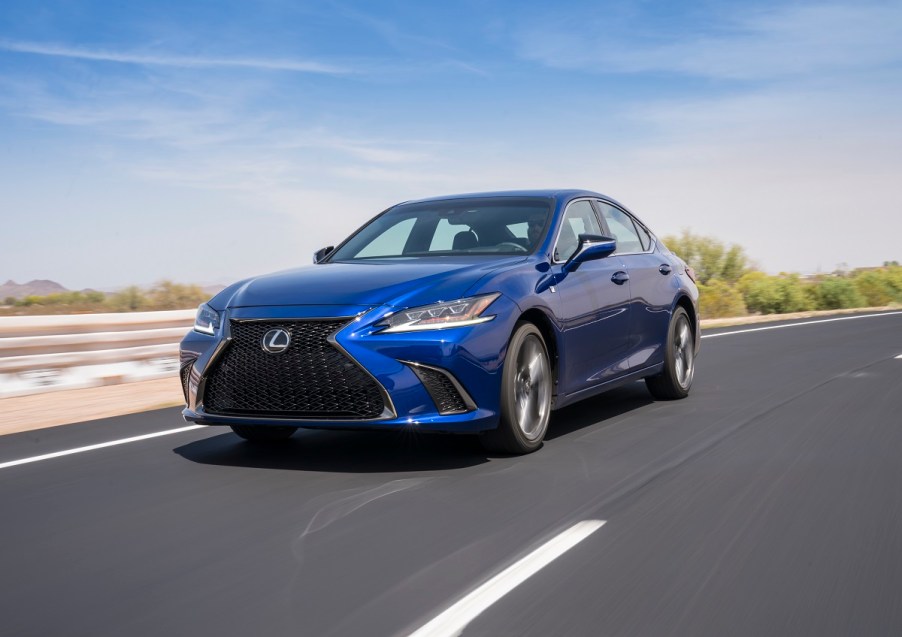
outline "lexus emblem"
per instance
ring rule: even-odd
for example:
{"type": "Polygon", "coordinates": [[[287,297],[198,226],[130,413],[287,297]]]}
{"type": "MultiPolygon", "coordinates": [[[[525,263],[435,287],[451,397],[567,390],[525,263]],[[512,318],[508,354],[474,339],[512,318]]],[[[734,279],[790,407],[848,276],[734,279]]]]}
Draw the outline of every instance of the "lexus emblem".
{"type": "Polygon", "coordinates": [[[284,352],[289,346],[291,338],[290,334],[286,330],[279,328],[269,330],[265,333],[262,339],[262,347],[265,352],[272,354],[278,354],[284,352]]]}

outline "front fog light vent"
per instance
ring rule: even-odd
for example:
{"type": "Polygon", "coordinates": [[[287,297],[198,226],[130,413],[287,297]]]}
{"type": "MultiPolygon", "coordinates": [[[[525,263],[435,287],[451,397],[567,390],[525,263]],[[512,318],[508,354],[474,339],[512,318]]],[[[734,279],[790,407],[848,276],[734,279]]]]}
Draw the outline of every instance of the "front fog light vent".
{"type": "Polygon", "coordinates": [[[191,370],[195,361],[192,360],[180,368],[180,378],[186,405],[190,403],[189,398],[189,383],[191,370]]]}
{"type": "Polygon", "coordinates": [[[464,413],[474,410],[476,406],[456,379],[447,371],[416,363],[407,363],[425,387],[441,415],[450,415],[464,413]]]}

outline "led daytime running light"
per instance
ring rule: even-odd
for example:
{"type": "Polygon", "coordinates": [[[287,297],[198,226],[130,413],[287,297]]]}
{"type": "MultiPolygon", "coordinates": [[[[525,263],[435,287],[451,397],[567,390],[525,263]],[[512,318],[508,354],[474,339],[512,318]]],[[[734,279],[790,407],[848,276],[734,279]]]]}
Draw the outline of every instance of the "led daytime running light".
{"type": "Polygon", "coordinates": [[[206,304],[201,304],[198,308],[195,320],[194,330],[201,333],[209,335],[214,335],[215,331],[219,329],[220,325],[220,316],[218,312],[206,304]]]}
{"type": "Polygon", "coordinates": [[[481,316],[482,312],[501,294],[495,293],[486,295],[440,303],[400,311],[386,318],[378,325],[386,328],[384,332],[396,332],[415,331],[472,325],[492,320],[494,316],[481,316]]]}

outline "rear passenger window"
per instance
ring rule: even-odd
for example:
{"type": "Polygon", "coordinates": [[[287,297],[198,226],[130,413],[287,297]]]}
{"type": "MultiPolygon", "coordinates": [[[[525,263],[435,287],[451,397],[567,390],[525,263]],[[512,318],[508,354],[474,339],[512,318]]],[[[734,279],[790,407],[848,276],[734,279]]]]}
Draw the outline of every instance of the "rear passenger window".
{"type": "Polygon", "coordinates": [[[643,244],[633,220],[625,213],[619,209],[603,202],[598,202],[604,219],[610,231],[617,243],[615,254],[644,252],[650,243],[646,232],[646,239],[647,243],[643,244]]]}
{"type": "Polygon", "coordinates": [[[650,249],[652,241],[651,236],[645,228],[639,223],[634,220],[634,224],[639,234],[640,241],[642,242],[643,250],[647,251],[650,249]]]}

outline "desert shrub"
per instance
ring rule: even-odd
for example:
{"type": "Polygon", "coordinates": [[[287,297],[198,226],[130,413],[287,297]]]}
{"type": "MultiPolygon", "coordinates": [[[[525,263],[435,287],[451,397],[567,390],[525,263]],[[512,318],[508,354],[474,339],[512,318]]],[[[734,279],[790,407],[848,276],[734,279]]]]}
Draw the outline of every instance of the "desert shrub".
{"type": "Polygon", "coordinates": [[[902,302],[902,268],[896,267],[890,267],[882,270],[869,270],[856,273],[852,279],[856,288],[869,306],[884,306],[894,302],[902,302]]]}
{"type": "Polygon", "coordinates": [[[155,310],[161,310],[182,309],[194,307],[207,300],[209,296],[197,285],[190,285],[178,284],[168,280],[163,280],[148,292],[148,304],[155,310]]]}
{"type": "Polygon", "coordinates": [[[705,284],[698,285],[700,295],[699,300],[701,318],[709,318],[732,317],[745,315],[747,311],[743,298],[739,291],[725,282],[718,279],[714,279],[705,284]]]}
{"type": "Polygon", "coordinates": [[[813,298],[816,308],[820,310],[843,309],[848,308],[863,307],[867,302],[851,279],[839,277],[829,277],[808,288],[813,291],[813,298]]]}
{"type": "Polygon", "coordinates": [[[809,284],[802,282],[796,274],[771,276],[758,272],[752,272],[742,276],[737,284],[747,307],[748,311],[765,314],[800,312],[814,309],[816,306],[806,288],[809,284]]]}
{"type": "Polygon", "coordinates": [[[137,286],[129,286],[107,297],[106,304],[109,310],[118,312],[131,311],[136,311],[148,309],[149,303],[147,298],[143,291],[137,286]]]}

